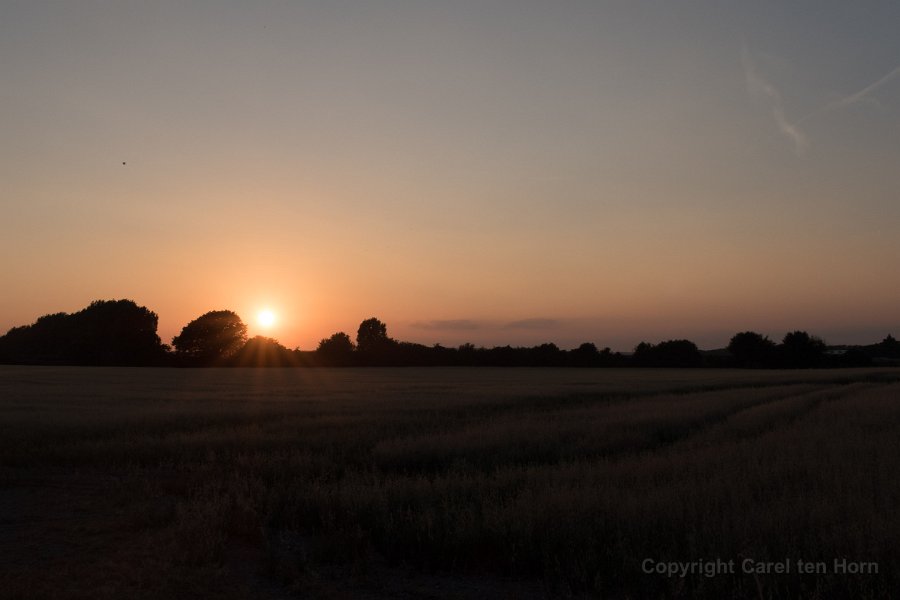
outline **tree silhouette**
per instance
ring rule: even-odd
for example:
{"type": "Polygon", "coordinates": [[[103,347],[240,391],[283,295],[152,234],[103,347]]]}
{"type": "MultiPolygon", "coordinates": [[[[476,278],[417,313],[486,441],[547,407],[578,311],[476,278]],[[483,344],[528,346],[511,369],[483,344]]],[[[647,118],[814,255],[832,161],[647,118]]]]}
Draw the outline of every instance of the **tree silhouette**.
{"type": "Polygon", "coordinates": [[[121,361],[142,363],[158,355],[162,343],[156,332],[158,319],[157,315],[144,307],[140,307],[130,300],[95,301],[77,315],[85,339],[84,343],[103,364],[114,364],[121,361]]]}
{"type": "Polygon", "coordinates": [[[551,343],[543,343],[528,350],[526,359],[526,363],[530,366],[559,366],[563,361],[565,356],[555,344],[551,343]]]}
{"type": "Polygon", "coordinates": [[[776,345],[767,337],[753,331],[746,331],[734,335],[731,339],[727,348],[739,366],[757,367],[771,366],[774,360],[776,345]]]}
{"type": "Polygon", "coordinates": [[[345,366],[353,363],[355,347],[349,335],[343,332],[339,332],[326,339],[321,340],[316,351],[317,356],[323,364],[338,366],[345,366]]]}
{"type": "Polygon", "coordinates": [[[668,340],[655,345],[643,341],[634,349],[633,360],[635,365],[640,366],[665,367],[700,367],[703,361],[701,353],[695,344],[691,341],[682,339],[683,340],[668,340]]]}
{"type": "Polygon", "coordinates": [[[878,351],[883,357],[894,358],[900,357],[900,343],[891,335],[887,335],[877,346],[878,351]]]}
{"type": "Polygon", "coordinates": [[[229,360],[229,364],[242,367],[281,367],[298,366],[298,361],[296,355],[273,338],[261,336],[255,336],[247,341],[229,360]]]}
{"type": "Polygon", "coordinates": [[[182,330],[180,334],[173,339],[173,344],[179,357],[192,364],[211,364],[220,362],[232,356],[242,348],[247,341],[247,327],[236,313],[226,310],[208,312],[187,324],[182,330]]]}
{"type": "Polygon", "coordinates": [[[387,334],[386,325],[376,318],[370,318],[361,322],[357,334],[357,347],[361,353],[368,354],[372,354],[385,351],[389,346],[391,341],[387,334]]]}
{"type": "Polygon", "coordinates": [[[139,365],[160,364],[166,360],[166,350],[157,334],[158,316],[153,312],[129,300],[93,301],[88,307],[74,314],[58,313],[41,316],[34,324],[13,328],[0,339],[0,352],[7,361],[31,364],[118,365],[139,365]]]}
{"type": "Polygon", "coordinates": [[[571,363],[574,366],[589,367],[599,365],[601,358],[601,354],[594,343],[584,342],[577,348],[570,351],[571,363]]]}
{"type": "Polygon", "coordinates": [[[790,331],[777,346],[764,335],[750,331],[739,332],[730,339],[726,352],[702,352],[689,340],[670,340],[655,344],[640,342],[630,357],[587,342],[572,350],[562,350],[551,342],[529,347],[500,346],[489,348],[465,344],[455,348],[400,341],[388,337],[387,326],[377,318],[365,319],[358,327],[355,346],[349,335],[341,331],[321,341],[315,351],[289,350],[273,339],[260,336],[247,340],[247,327],[234,311],[211,311],[188,323],[173,340],[175,355],[157,337],[157,314],[129,300],[96,301],[75,314],[59,313],[43,315],[30,325],[14,327],[0,338],[0,363],[25,364],[127,365],[314,366],[509,366],[607,367],[622,366],[681,367],[741,365],[751,367],[844,367],[900,363],[900,343],[890,334],[879,343],[866,346],[839,346],[829,353],[824,341],[803,331],[790,331]]]}
{"type": "Polygon", "coordinates": [[[796,331],[786,334],[780,347],[782,359],[785,366],[797,368],[805,368],[821,365],[825,354],[826,344],[822,339],[810,335],[804,331],[796,331]]]}

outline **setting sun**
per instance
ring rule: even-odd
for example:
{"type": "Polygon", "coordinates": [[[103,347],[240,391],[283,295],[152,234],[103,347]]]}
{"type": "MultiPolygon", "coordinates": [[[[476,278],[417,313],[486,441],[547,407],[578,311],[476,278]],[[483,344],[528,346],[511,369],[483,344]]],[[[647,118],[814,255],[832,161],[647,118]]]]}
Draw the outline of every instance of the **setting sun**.
{"type": "Polygon", "coordinates": [[[268,309],[265,309],[260,311],[257,315],[257,321],[260,326],[265,328],[269,328],[273,326],[277,319],[275,313],[268,309]]]}

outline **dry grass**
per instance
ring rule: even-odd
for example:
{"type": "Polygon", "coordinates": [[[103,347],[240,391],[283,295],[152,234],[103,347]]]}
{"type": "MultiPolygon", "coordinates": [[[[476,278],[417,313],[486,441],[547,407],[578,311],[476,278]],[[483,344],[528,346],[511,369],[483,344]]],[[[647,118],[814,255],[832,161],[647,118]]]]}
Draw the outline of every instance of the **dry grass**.
{"type": "Polygon", "coordinates": [[[361,597],[366,598],[548,597],[887,598],[898,594],[900,469],[900,372],[887,370],[769,372],[680,370],[420,369],[326,370],[181,370],[0,367],[0,589],[13,598],[361,597]],[[670,577],[642,573],[641,560],[687,561],[713,558],[830,561],[837,558],[879,563],[878,575],[742,575],[670,577]]]}

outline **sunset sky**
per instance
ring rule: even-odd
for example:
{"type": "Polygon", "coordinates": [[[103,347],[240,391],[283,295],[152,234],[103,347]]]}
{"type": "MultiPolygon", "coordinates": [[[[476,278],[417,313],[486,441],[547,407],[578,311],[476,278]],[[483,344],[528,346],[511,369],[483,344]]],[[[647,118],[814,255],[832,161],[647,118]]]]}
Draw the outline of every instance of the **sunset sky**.
{"type": "Polygon", "coordinates": [[[779,339],[790,329],[805,329],[833,343],[872,343],[900,330],[900,2],[384,1],[3,1],[0,5],[0,333],[50,312],[79,310],[95,299],[130,298],[158,313],[165,343],[202,312],[236,310],[256,333],[271,335],[290,347],[313,349],[320,339],[342,329],[354,336],[360,320],[376,315],[394,338],[425,343],[532,344],[551,341],[566,349],[585,341],[626,351],[639,342],[687,337],[703,348],[723,347],[734,332],[752,329],[779,339]],[[261,331],[254,316],[266,307],[278,317],[271,330],[261,331]]]}

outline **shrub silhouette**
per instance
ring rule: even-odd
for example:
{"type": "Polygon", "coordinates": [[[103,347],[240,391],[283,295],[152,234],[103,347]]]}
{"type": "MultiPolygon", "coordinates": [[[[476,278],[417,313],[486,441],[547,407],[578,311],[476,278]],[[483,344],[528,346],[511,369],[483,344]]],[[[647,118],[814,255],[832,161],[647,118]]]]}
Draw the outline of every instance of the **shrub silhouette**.
{"type": "Polygon", "coordinates": [[[247,327],[236,313],[228,310],[221,310],[206,313],[186,325],[178,336],[173,339],[173,345],[179,358],[185,363],[203,365],[220,364],[237,353],[247,343],[247,327]]]}

